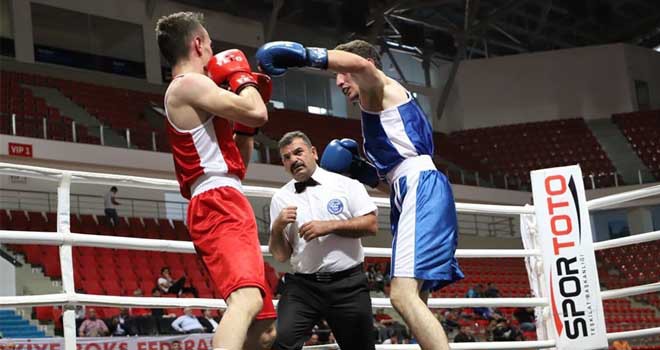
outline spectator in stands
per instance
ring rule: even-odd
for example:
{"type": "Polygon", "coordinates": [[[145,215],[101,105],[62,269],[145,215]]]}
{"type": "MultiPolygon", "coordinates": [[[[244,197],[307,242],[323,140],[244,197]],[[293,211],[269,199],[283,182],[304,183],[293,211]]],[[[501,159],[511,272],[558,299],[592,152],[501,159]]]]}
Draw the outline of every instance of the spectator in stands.
{"type": "MultiPolygon", "coordinates": [[[[85,305],[76,305],[75,308],[75,316],[76,320],[84,320],[85,318],[86,313],[85,310],[85,305]]],[[[79,292],[81,291],[76,291],[79,292]]]]}
{"type": "MultiPolygon", "coordinates": [[[[480,298],[484,297],[483,285],[482,284],[478,284],[469,289],[465,296],[467,298],[480,298]]],[[[483,318],[488,319],[489,317],[489,312],[488,308],[480,307],[482,308],[473,308],[474,313],[479,315],[483,318]]]]}
{"type": "Polygon", "coordinates": [[[333,334],[331,330],[328,337],[328,341],[327,344],[336,344],[336,339],[334,335],[334,332],[333,334]]]}
{"type": "MultiPolygon", "coordinates": [[[[171,333],[171,329],[170,325],[171,323],[171,319],[177,317],[176,314],[170,314],[164,312],[166,311],[162,308],[151,308],[151,317],[154,322],[156,326],[155,329],[156,333],[160,334],[164,334],[171,333]]],[[[151,292],[152,292],[152,297],[160,297],[161,295],[159,287],[154,287],[151,292]]]]}
{"type": "Polygon", "coordinates": [[[171,350],[181,350],[181,345],[180,341],[176,340],[171,343],[171,350]]]}
{"type": "Polygon", "coordinates": [[[499,291],[493,282],[489,282],[487,286],[485,293],[484,291],[484,296],[488,298],[495,298],[500,297],[500,295],[499,291]]]}
{"type": "Polygon", "coordinates": [[[108,327],[103,320],[97,318],[96,310],[91,307],[88,311],[88,316],[82,323],[78,331],[78,337],[96,337],[108,335],[109,331],[108,327]]]}
{"type": "Polygon", "coordinates": [[[157,281],[158,286],[163,294],[176,294],[177,297],[184,293],[192,293],[197,299],[198,295],[198,292],[193,286],[185,287],[186,278],[182,277],[175,281],[172,277],[170,273],[169,267],[163,267],[161,270],[161,275],[157,281]]]}
{"type": "Polygon", "coordinates": [[[509,324],[508,320],[504,319],[495,322],[497,322],[492,332],[492,336],[491,337],[493,341],[519,341],[523,340],[522,334],[515,328],[509,324]]]}
{"type": "MultiPolygon", "coordinates": [[[[150,309],[146,308],[138,307],[133,307],[131,308],[130,309],[130,315],[134,317],[139,317],[152,315],[150,309]]],[[[143,297],[143,291],[139,288],[138,288],[134,290],[133,295],[135,297],[143,297]]]]}
{"type": "Polygon", "coordinates": [[[309,339],[305,342],[304,346],[320,345],[319,336],[316,334],[312,334],[309,339]]]}
{"type": "Polygon", "coordinates": [[[377,265],[374,272],[373,278],[376,290],[376,291],[380,292],[384,292],[385,282],[385,277],[383,273],[381,272],[380,265],[377,265]]]}
{"type": "Polygon", "coordinates": [[[202,325],[207,333],[214,333],[218,325],[217,321],[212,317],[212,310],[210,309],[204,309],[202,317],[198,317],[199,321],[202,325]]]}
{"type": "Polygon", "coordinates": [[[467,298],[479,298],[483,297],[483,287],[481,284],[477,284],[468,290],[465,296],[467,298]]]}
{"type": "MultiPolygon", "coordinates": [[[[152,315],[151,309],[139,307],[133,307],[128,310],[134,322],[138,335],[154,335],[158,334],[157,323],[155,319],[152,315]]],[[[133,293],[134,297],[143,297],[143,291],[138,287],[133,293]]]]}
{"type": "Polygon", "coordinates": [[[376,310],[376,314],[374,316],[375,320],[383,324],[387,324],[391,323],[392,319],[392,317],[388,314],[387,314],[383,308],[380,308],[376,310]]]}
{"type": "Polygon", "coordinates": [[[398,337],[396,334],[392,334],[389,338],[383,341],[382,344],[400,344],[398,337]]]}
{"type": "Polygon", "coordinates": [[[114,227],[119,223],[119,217],[115,206],[120,204],[116,199],[116,194],[118,191],[117,187],[112,186],[109,191],[105,194],[104,199],[105,214],[114,227]]]}
{"type": "Polygon", "coordinates": [[[454,341],[455,343],[466,342],[476,342],[476,340],[472,334],[472,332],[470,328],[466,326],[461,326],[459,331],[455,337],[454,336],[454,341]]]}
{"type": "Polygon", "coordinates": [[[615,340],[612,344],[613,349],[616,350],[633,350],[627,340],[615,340]]]}
{"type": "Polygon", "coordinates": [[[128,308],[121,308],[120,313],[112,318],[112,325],[113,327],[112,336],[122,336],[137,335],[137,328],[135,324],[134,320],[129,314],[128,308]]]}
{"type": "Polygon", "coordinates": [[[204,332],[204,328],[197,318],[195,317],[191,308],[187,307],[188,308],[184,308],[184,315],[180,316],[172,322],[171,327],[176,331],[183,334],[202,333],[204,332]]]}
{"type": "Polygon", "coordinates": [[[534,308],[531,307],[525,308],[520,307],[515,309],[513,315],[518,322],[521,330],[526,331],[533,331],[536,329],[535,324],[535,315],[534,308]]]}
{"type": "Polygon", "coordinates": [[[452,332],[459,327],[458,323],[457,322],[458,317],[455,310],[448,310],[444,315],[444,320],[440,322],[446,332],[448,333],[452,332]]]}

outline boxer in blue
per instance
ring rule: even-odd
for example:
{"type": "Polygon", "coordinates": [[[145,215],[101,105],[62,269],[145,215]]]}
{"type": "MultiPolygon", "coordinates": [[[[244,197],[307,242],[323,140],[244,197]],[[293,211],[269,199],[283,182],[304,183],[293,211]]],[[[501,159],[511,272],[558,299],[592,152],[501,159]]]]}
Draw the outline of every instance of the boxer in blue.
{"type": "Polygon", "coordinates": [[[426,116],[408,90],[382,72],[379,54],[375,47],[364,41],[357,40],[337,46],[333,51],[321,48],[307,48],[296,42],[273,42],[263,45],[257,52],[257,60],[262,71],[273,76],[283,75],[289,67],[312,67],[337,72],[336,83],[350,101],[359,103],[362,113],[362,131],[364,138],[364,149],[368,162],[359,156],[357,143],[351,139],[334,140],[327,146],[320,165],[328,170],[346,174],[366,184],[389,192],[391,204],[391,226],[393,235],[391,272],[392,280],[390,298],[393,305],[410,327],[423,350],[449,349],[447,338],[440,324],[425,305],[430,292],[439,289],[464,277],[454,256],[457,243],[457,218],[452,190],[445,176],[436,169],[431,157],[433,153],[432,129],[426,116]]]}

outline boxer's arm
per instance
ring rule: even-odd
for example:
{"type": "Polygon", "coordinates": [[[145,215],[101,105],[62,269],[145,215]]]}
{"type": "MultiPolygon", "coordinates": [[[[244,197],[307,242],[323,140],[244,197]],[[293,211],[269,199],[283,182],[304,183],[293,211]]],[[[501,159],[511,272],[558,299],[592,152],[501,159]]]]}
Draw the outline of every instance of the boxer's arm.
{"type": "Polygon", "coordinates": [[[378,69],[373,63],[362,57],[352,53],[340,50],[328,50],[328,70],[340,73],[350,73],[352,78],[358,86],[360,91],[360,101],[363,106],[368,107],[376,105],[380,109],[384,96],[384,88],[387,82],[387,79],[383,72],[378,69]]]}
{"type": "Polygon", "coordinates": [[[240,153],[246,168],[248,167],[254,147],[254,137],[240,134],[234,134],[234,140],[240,153]]]}
{"type": "Polygon", "coordinates": [[[167,99],[175,98],[169,103],[182,105],[186,104],[203,110],[213,115],[221,116],[223,118],[236,121],[251,127],[259,127],[265,124],[268,119],[267,110],[258,90],[252,86],[245,87],[241,90],[239,95],[233,93],[219,87],[208,77],[200,74],[187,74],[177,83],[181,84],[167,99]]]}

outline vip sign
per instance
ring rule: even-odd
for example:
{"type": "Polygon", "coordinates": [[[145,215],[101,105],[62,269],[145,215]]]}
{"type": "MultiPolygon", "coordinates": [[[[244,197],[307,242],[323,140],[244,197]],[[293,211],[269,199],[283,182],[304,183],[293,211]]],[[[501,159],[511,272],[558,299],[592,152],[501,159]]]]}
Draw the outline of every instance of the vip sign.
{"type": "Polygon", "coordinates": [[[591,228],[582,179],[582,174],[578,165],[531,171],[533,194],[538,231],[543,258],[545,277],[549,289],[545,295],[549,297],[553,329],[556,335],[558,349],[597,349],[608,348],[601,296],[592,239],[591,228]]]}

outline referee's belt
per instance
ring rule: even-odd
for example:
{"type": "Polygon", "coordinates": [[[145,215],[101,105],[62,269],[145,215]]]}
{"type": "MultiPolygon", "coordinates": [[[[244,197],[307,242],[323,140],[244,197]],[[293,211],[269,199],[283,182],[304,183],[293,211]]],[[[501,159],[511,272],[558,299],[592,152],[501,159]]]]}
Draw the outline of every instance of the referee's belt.
{"type": "Polygon", "coordinates": [[[351,268],[346,270],[335,272],[320,272],[308,274],[301,273],[297,273],[293,274],[297,277],[300,277],[307,280],[326,283],[336,281],[354,274],[363,271],[363,262],[351,268]]]}

